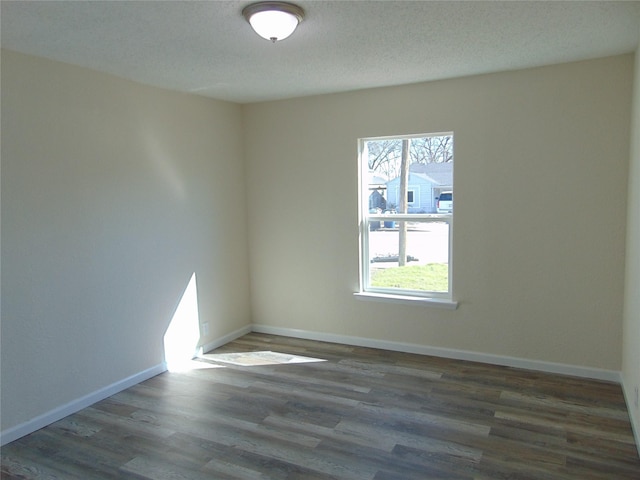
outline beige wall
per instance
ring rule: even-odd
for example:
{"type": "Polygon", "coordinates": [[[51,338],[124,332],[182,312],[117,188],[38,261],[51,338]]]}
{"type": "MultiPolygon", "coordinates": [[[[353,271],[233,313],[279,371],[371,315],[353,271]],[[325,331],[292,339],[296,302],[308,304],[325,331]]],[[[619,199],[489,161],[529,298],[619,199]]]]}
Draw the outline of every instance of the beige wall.
{"type": "Polygon", "coordinates": [[[621,369],[622,316],[629,126],[633,57],[629,55],[598,60],[422,84],[248,105],[244,107],[253,324],[409,343],[611,370],[621,369]],[[455,132],[455,200],[453,281],[458,310],[358,301],[352,295],[358,284],[358,255],[356,189],[356,141],[358,137],[435,132],[455,132]]]}
{"type": "Polygon", "coordinates": [[[2,51],[2,77],[2,430],[6,429],[163,362],[163,335],[193,272],[197,274],[200,320],[210,324],[210,333],[201,343],[217,339],[250,323],[241,108],[233,104],[151,88],[71,66],[2,51]]]}
{"type": "Polygon", "coordinates": [[[623,382],[630,414],[638,442],[638,448],[640,453],[640,409],[636,399],[636,392],[640,385],[640,48],[636,51],[631,131],[631,136],[628,213],[626,255],[627,262],[624,319],[623,358],[622,370],[623,382]]]}
{"type": "MultiPolygon", "coordinates": [[[[209,322],[212,331],[200,343],[216,340],[249,324],[313,331],[615,370],[623,368],[621,355],[626,195],[633,58],[628,56],[430,83],[243,106],[151,88],[71,66],[2,51],[2,430],[6,429],[158,364],[163,358],[162,337],[193,271],[197,274],[201,322],[209,322]],[[454,130],[456,195],[454,289],[461,306],[456,311],[358,301],[351,295],[357,288],[356,141],[358,137],[454,130]]],[[[634,302],[640,270],[629,261],[624,366],[625,378],[638,384],[638,306],[634,302]]],[[[629,245],[637,244],[638,140],[636,132],[631,191],[629,245]]],[[[627,254],[639,258],[633,245],[627,254]]]]}

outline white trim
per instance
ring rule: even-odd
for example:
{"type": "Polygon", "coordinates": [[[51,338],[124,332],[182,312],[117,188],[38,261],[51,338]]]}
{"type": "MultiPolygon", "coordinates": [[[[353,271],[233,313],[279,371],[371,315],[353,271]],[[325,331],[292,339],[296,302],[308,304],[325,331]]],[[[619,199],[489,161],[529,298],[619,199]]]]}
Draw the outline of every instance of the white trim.
{"type": "MultiPolygon", "coordinates": [[[[0,446],[4,445],[36,431],[61,419],[128,388],[167,371],[166,361],[155,366],[107,386],[89,394],[58,407],[23,423],[0,432],[0,446]]],[[[202,352],[208,352],[240,337],[252,331],[252,326],[248,325],[239,329],[202,346],[198,347],[196,356],[202,352]]]]}
{"type": "Polygon", "coordinates": [[[255,324],[251,327],[253,332],[285,336],[350,345],[425,355],[497,365],[594,379],[620,383],[620,372],[616,371],[529,359],[489,354],[478,352],[429,346],[423,345],[333,334],[327,333],[255,324]]]}
{"type": "Polygon", "coordinates": [[[637,419],[635,417],[635,408],[634,404],[635,394],[634,389],[630,388],[627,389],[624,379],[624,375],[620,374],[620,382],[624,396],[631,425],[635,441],[636,447],[638,451],[638,455],[640,456],[640,431],[636,430],[636,425],[638,425],[637,419]]]}
{"type": "Polygon", "coordinates": [[[202,345],[199,349],[198,356],[220,347],[249,333],[253,330],[250,324],[249,324],[226,335],[206,344],[202,345]]]}
{"type": "Polygon", "coordinates": [[[89,394],[65,404],[18,425],[0,432],[0,445],[4,445],[17,439],[34,432],[67,416],[77,412],[95,403],[137,384],[153,377],[166,371],[166,365],[162,363],[107,386],[89,394]]]}
{"type": "Polygon", "coordinates": [[[422,305],[448,309],[453,310],[457,309],[459,302],[450,300],[444,298],[422,297],[415,296],[393,295],[368,291],[366,292],[357,292],[353,294],[357,300],[374,301],[389,303],[405,304],[422,305]]]}
{"type": "MultiPolygon", "coordinates": [[[[616,371],[592,368],[476,352],[360,337],[350,336],[264,325],[255,324],[244,327],[202,346],[202,351],[210,351],[250,332],[278,335],[306,339],[426,355],[506,366],[615,382],[621,384],[627,401],[627,405],[631,405],[630,401],[631,397],[625,389],[620,372],[616,371]]],[[[23,423],[0,432],[0,446],[4,445],[25,436],[97,402],[166,371],[166,363],[161,363],[52,410],[23,423]]],[[[634,429],[634,434],[640,455],[640,433],[634,429]]],[[[628,408],[629,414],[632,415],[632,409],[628,408]]],[[[635,425],[632,418],[632,427],[635,425]]]]}

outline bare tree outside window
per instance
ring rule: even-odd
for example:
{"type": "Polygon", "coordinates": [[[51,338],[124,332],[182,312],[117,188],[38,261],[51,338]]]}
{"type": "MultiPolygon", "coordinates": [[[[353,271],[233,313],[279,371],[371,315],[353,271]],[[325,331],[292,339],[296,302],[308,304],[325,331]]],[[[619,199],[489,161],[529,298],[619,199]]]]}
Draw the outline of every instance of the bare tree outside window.
{"type": "MultiPolygon", "coordinates": [[[[381,174],[390,179],[400,176],[400,166],[402,158],[403,139],[399,138],[392,139],[374,140],[368,141],[368,170],[381,174]]],[[[453,138],[450,134],[445,136],[419,137],[409,139],[410,164],[453,163],[453,138]]]]}

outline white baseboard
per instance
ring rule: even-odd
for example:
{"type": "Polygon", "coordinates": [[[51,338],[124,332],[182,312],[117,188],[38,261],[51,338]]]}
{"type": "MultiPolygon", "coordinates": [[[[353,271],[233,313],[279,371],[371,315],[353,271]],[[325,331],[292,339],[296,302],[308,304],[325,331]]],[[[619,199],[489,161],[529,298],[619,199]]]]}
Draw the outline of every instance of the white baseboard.
{"type": "Polygon", "coordinates": [[[640,423],[640,419],[635,418],[635,410],[633,407],[634,403],[635,393],[630,386],[628,389],[623,376],[621,376],[621,384],[626,403],[632,429],[635,441],[636,446],[638,451],[638,455],[640,456],[640,431],[637,427],[640,423]]]}
{"type": "Polygon", "coordinates": [[[215,340],[206,344],[202,345],[199,349],[201,353],[205,353],[222,346],[234,340],[251,332],[252,328],[250,324],[215,340]]]}
{"type": "MultiPolygon", "coordinates": [[[[167,366],[164,362],[151,368],[133,375],[52,410],[23,423],[0,432],[0,446],[4,445],[44,427],[93,404],[141,382],[153,377],[167,370],[167,366]]],[[[251,332],[251,325],[239,329],[198,348],[198,352],[208,352],[240,337],[251,332]]]]}
{"type": "Polygon", "coordinates": [[[23,423],[0,432],[0,446],[6,444],[40,429],[63,418],[134,385],[146,380],[166,371],[166,365],[162,363],[107,386],[89,394],[58,407],[23,423]]]}
{"type": "Polygon", "coordinates": [[[361,337],[348,336],[311,331],[270,326],[257,324],[252,324],[252,332],[285,336],[336,343],[410,353],[462,360],[472,361],[490,364],[568,375],[620,383],[621,379],[619,371],[608,370],[550,362],[469,351],[374,339],[361,337]]]}
{"type": "MultiPolygon", "coordinates": [[[[252,331],[254,332],[359,346],[463,360],[555,373],[622,383],[620,372],[600,369],[488,354],[476,352],[427,346],[421,345],[326,333],[253,324],[239,329],[211,342],[201,346],[201,351],[207,352],[234,340],[252,331]]],[[[18,439],[121,391],[166,371],[166,365],[162,363],[105,387],[36,417],[28,421],[0,432],[0,446],[18,439]]],[[[640,445],[639,434],[635,429],[636,445],[640,445]]],[[[631,399],[623,385],[627,402],[631,399]]]]}

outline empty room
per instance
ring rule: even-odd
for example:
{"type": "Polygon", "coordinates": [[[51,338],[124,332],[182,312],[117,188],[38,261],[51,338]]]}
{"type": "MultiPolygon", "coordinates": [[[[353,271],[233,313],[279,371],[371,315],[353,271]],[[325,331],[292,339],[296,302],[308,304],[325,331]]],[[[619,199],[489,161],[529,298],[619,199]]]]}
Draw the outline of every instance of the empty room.
{"type": "Polygon", "coordinates": [[[513,479],[640,479],[640,1],[327,1],[1,1],[1,235],[0,412],[1,476],[8,479],[513,479]]]}

